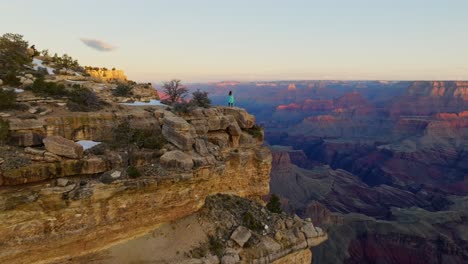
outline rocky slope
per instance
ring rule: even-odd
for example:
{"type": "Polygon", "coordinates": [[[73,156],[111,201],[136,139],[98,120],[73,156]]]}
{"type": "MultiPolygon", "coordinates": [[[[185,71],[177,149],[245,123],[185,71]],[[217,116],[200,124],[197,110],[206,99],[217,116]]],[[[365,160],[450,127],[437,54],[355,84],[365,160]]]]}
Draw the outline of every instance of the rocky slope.
{"type": "MultiPolygon", "coordinates": [[[[157,92],[149,87],[132,85],[132,94],[119,98],[112,95],[118,84],[109,82],[97,83],[91,79],[73,75],[47,76],[48,82],[65,85],[69,91],[86,89],[93,92],[102,102],[102,109],[91,112],[71,111],[70,99],[66,97],[37,95],[23,82],[25,90],[17,94],[18,107],[2,112],[1,120],[8,125],[6,145],[0,145],[0,263],[13,263],[81,261],[77,256],[91,252],[98,251],[157,230],[162,225],[196,215],[204,215],[213,230],[225,230],[218,236],[219,244],[227,249],[213,258],[213,252],[189,257],[189,263],[286,263],[292,260],[310,263],[310,248],[326,240],[326,234],[309,221],[268,212],[259,202],[269,191],[269,175],[271,168],[271,152],[263,145],[263,131],[255,126],[255,117],[240,108],[214,107],[192,109],[188,112],[177,112],[166,106],[120,104],[137,98],[158,99],[157,92]],[[233,195],[226,198],[209,198],[219,193],[233,195]],[[223,221],[230,212],[232,223],[223,221]],[[208,203],[203,212],[197,213],[205,204],[205,199],[208,203]],[[242,220],[248,212],[249,220],[242,220]]],[[[191,244],[187,249],[187,253],[197,248],[199,244],[191,244]]],[[[0,87],[9,90],[13,87],[0,87]]]]}

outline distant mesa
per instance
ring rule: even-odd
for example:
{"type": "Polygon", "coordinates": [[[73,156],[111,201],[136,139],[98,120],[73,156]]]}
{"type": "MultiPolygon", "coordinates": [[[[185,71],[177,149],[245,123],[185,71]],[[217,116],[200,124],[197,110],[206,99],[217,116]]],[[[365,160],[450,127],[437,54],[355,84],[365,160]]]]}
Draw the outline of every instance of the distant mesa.
{"type": "Polygon", "coordinates": [[[214,85],[217,87],[225,87],[236,86],[240,84],[240,82],[236,81],[221,81],[223,82],[219,82],[214,85]]]}
{"type": "Polygon", "coordinates": [[[293,91],[297,90],[296,85],[294,83],[290,83],[292,84],[289,84],[288,89],[288,91],[293,91]]]}
{"type": "Polygon", "coordinates": [[[257,82],[255,85],[258,87],[277,87],[278,85],[277,83],[271,82],[257,82]]]}
{"type": "Polygon", "coordinates": [[[115,69],[109,70],[105,68],[87,68],[86,71],[91,77],[104,81],[118,80],[125,81],[128,79],[125,75],[123,70],[119,70],[115,69]]]}

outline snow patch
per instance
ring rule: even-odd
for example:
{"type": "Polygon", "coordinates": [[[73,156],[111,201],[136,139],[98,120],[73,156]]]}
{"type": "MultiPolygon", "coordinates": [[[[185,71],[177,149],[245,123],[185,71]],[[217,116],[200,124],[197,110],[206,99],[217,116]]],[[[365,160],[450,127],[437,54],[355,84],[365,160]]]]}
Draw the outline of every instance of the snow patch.
{"type": "Polygon", "coordinates": [[[137,106],[168,106],[164,104],[163,104],[158,100],[151,100],[148,102],[140,102],[126,103],[122,103],[122,105],[137,106]]]}
{"type": "Polygon", "coordinates": [[[39,67],[44,68],[46,68],[48,72],[49,75],[54,75],[54,70],[56,70],[52,68],[44,65],[42,60],[35,58],[33,58],[33,63],[34,67],[33,65],[34,70],[38,71],[39,67]]]}
{"type": "Polygon", "coordinates": [[[24,89],[14,88],[9,88],[5,87],[4,89],[3,87],[3,91],[14,91],[16,93],[23,93],[24,91],[24,89]]]}
{"type": "Polygon", "coordinates": [[[84,147],[82,148],[85,150],[86,150],[98,145],[102,143],[100,142],[99,142],[88,140],[79,140],[81,141],[77,141],[76,143],[84,147]]]}

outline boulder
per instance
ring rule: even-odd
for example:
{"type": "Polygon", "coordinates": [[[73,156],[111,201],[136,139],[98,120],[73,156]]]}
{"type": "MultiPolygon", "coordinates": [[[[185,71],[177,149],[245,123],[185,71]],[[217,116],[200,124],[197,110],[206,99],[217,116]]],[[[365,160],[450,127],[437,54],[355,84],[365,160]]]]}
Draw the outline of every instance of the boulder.
{"type": "Polygon", "coordinates": [[[234,122],[234,123],[229,124],[229,126],[227,128],[228,134],[232,136],[240,136],[242,132],[242,131],[238,125],[238,124],[234,122]]]}
{"type": "Polygon", "coordinates": [[[208,123],[206,119],[195,119],[190,121],[190,124],[194,127],[197,134],[202,135],[206,134],[208,131],[208,123]]]}
{"type": "Polygon", "coordinates": [[[57,186],[62,187],[68,186],[67,185],[69,181],[68,179],[64,178],[58,178],[57,181],[57,186]]]}
{"type": "Polygon", "coordinates": [[[252,128],[255,123],[255,118],[252,114],[251,116],[245,109],[235,107],[233,108],[224,107],[222,109],[224,113],[224,114],[233,116],[237,122],[241,129],[249,128],[252,128]]]}
{"type": "Polygon", "coordinates": [[[307,238],[311,238],[319,236],[318,235],[318,233],[312,223],[308,222],[310,223],[306,223],[301,229],[301,230],[305,235],[307,238]]]}
{"type": "Polygon", "coordinates": [[[250,230],[248,228],[241,226],[239,226],[232,234],[230,238],[234,241],[241,247],[243,247],[246,242],[250,239],[251,235],[252,235],[250,230]]]}
{"type": "Polygon", "coordinates": [[[211,255],[210,253],[210,255],[203,257],[201,260],[203,264],[219,264],[220,262],[219,258],[215,255],[211,255]]]}
{"type": "Polygon", "coordinates": [[[183,150],[191,150],[193,145],[195,142],[195,129],[184,119],[177,116],[166,116],[163,120],[163,124],[162,133],[166,140],[173,144],[177,147],[183,150]]]}
{"type": "Polygon", "coordinates": [[[160,161],[160,162],[163,167],[170,168],[186,170],[190,170],[194,167],[194,163],[191,156],[183,152],[178,150],[173,150],[175,151],[170,151],[161,156],[160,161]]]}
{"type": "Polygon", "coordinates": [[[273,253],[277,252],[281,250],[281,246],[277,241],[276,243],[275,239],[269,236],[264,236],[260,237],[260,241],[261,240],[259,244],[258,243],[258,247],[263,249],[267,252],[269,253],[273,253]]]}
{"type": "Polygon", "coordinates": [[[0,79],[0,86],[3,85],[3,81],[4,80],[0,79]]]}
{"type": "Polygon", "coordinates": [[[78,159],[83,157],[83,153],[84,151],[82,146],[76,143],[71,140],[66,139],[60,136],[50,136],[43,139],[46,150],[54,154],[65,157],[74,159],[78,159]]]}
{"type": "Polygon", "coordinates": [[[22,83],[23,86],[27,86],[32,85],[34,81],[30,79],[25,79],[22,83]]]}
{"type": "Polygon", "coordinates": [[[229,147],[229,136],[227,133],[223,132],[210,132],[208,135],[208,141],[218,146],[222,149],[229,147]]]}
{"type": "Polygon", "coordinates": [[[195,140],[195,148],[196,152],[200,154],[201,156],[205,156],[209,155],[209,153],[208,149],[206,145],[206,140],[198,138],[198,139],[195,140]]]}
{"type": "Polygon", "coordinates": [[[240,258],[238,254],[226,254],[228,255],[224,255],[221,260],[221,264],[235,264],[240,263],[240,258]]]}

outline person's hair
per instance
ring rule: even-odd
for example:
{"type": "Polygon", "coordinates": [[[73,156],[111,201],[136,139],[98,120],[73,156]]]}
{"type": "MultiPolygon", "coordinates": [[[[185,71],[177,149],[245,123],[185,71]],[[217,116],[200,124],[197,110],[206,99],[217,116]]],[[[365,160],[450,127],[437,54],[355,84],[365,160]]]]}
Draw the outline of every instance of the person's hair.
{"type": "Polygon", "coordinates": [[[232,91],[229,91],[229,95],[232,95],[232,91]]]}

